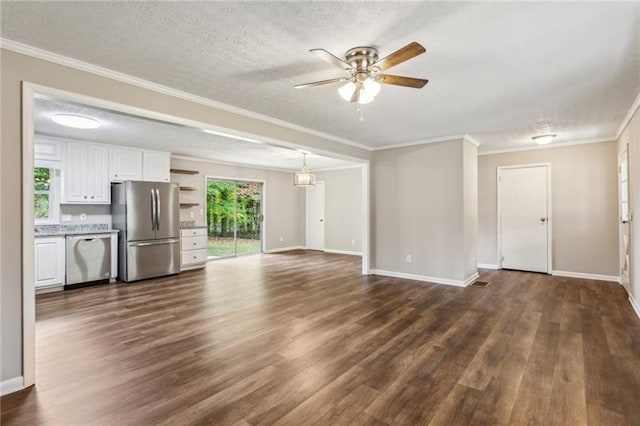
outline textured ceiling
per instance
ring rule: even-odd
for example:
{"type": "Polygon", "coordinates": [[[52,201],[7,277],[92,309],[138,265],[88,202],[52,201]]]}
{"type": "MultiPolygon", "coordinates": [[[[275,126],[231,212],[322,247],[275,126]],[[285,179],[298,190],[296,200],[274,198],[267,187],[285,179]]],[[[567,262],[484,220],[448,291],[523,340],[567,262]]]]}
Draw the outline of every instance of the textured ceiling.
{"type": "Polygon", "coordinates": [[[640,3],[420,2],[249,2],[2,2],[1,33],[3,37],[279,119],[374,147],[468,133],[482,143],[480,151],[531,144],[529,137],[548,126],[559,135],[556,143],[613,136],[640,89],[640,3]],[[307,53],[309,49],[322,47],[340,56],[349,48],[361,45],[375,46],[383,57],[413,40],[427,47],[427,53],[392,69],[390,73],[430,79],[429,85],[420,90],[386,85],[373,103],[364,107],[365,122],[358,121],[354,106],[341,100],[334,85],[295,90],[295,84],[341,76],[341,71],[307,53]]]}
{"type": "MultiPolygon", "coordinates": [[[[47,98],[36,98],[35,107],[35,131],[39,134],[86,141],[170,152],[175,155],[181,155],[224,162],[237,163],[260,167],[272,168],[292,171],[300,168],[302,161],[302,154],[297,150],[260,143],[255,143],[206,133],[200,129],[186,127],[88,106],[47,98]],[[91,117],[99,121],[101,125],[98,129],[75,129],[58,124],[51,120],[52,116],[60,113],[72,113],[91,117]]],[[[309,153],[306,158],[310,169],[314,170],[354,166],[356,163],[309,153]]]]}

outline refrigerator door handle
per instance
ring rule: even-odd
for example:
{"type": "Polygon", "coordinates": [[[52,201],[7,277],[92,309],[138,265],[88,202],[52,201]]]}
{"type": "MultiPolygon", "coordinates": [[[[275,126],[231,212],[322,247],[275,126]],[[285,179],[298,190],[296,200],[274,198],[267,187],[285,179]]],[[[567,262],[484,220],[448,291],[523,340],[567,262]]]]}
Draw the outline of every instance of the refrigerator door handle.
{"type": "Polygon", "coordinates": [[[151,246],[156,245],[171,244],[178,243],[180,239],[170,239],[172,240],[167,240],[148,242],[143,242],[132,244],[130,244],[130,246],[139,247],[151,246]]]}
{"type": "Polygon", "coordinates": [[[157,205],[154,188],[153,190],[153,188],[149,191],[151,191],[151,220],[152,230],[157,230],[156,225],[157,205]]]}
{"type": "Polygon", "coordinates": [[[160,230],[160,218],[161,204],[160,193],[159,189],[155,188],[156,200],[156,230],[160,230]]]}

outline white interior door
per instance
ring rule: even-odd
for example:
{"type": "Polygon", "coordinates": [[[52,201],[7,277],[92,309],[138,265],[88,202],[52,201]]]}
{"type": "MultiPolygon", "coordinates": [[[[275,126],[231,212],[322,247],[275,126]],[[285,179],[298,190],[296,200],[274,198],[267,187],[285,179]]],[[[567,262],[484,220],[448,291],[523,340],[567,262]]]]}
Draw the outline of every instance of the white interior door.
{"type": "Polygon", "coordinates": [[[620,259],[621,283],[626,289],[630,293],[629,280],[629,224],[630,214],[629,203],[628,160],[628,153],[626,147],[619,157],[619,199],[620,229],[620,259]]]}
{"type": "Polygon", "coordinates": [[[316,182],[316,186],[306,187],[307,230],[307,248],[315,250],[324,250],[325,246],[325,187],[324,182],[316,182]]]}
{"type": "Polygon", "coordinates": [[[549,198],[548,165],[499,168],[498,173],[498,193],[500,240],[499,264],[503,268],[546,273],[550,272],[549,258],[550,250],[550,225],[549,221],[550,213],[548,202],[549,198]]]}

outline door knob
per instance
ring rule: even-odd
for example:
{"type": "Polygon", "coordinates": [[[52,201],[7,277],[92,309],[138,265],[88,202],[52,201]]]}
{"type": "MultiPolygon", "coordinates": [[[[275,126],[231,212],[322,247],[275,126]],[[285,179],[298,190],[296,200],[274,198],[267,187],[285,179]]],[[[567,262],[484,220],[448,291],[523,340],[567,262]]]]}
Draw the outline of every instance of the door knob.
{"type": "Polygon", "coordinates": [[[544,217],[540,218],[541,223],[542,222],[545,222],[547,220],[545,219],[547,218],[544,217]]]}
{"type": "Polygon", "coordinates": [[[323,222],[325,220],[321,219],[320,218],[320,222],[323,222]]]}

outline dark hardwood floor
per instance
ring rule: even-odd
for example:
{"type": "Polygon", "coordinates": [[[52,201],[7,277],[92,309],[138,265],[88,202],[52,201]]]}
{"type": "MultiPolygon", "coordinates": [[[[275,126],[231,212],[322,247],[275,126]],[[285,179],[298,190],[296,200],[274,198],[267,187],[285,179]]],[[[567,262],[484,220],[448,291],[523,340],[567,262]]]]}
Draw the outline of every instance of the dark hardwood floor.
{"type": "Polygon", "coordinates": [[[39,296],[37,300],[37,387],[1,398],[1,424],[103,425],[270,424],[312,425],[387,424],[640,425],[640,324],[619,284],[507,271],[482,271],[481,278],[490,282],[490,286],[459,288],[377,276],[361,277],[359,257],[298,251],[210,262],[206,270],[132,284],[115,284],[39,296]]]}

